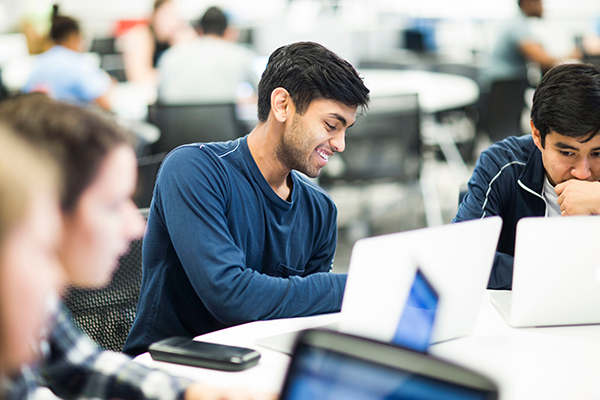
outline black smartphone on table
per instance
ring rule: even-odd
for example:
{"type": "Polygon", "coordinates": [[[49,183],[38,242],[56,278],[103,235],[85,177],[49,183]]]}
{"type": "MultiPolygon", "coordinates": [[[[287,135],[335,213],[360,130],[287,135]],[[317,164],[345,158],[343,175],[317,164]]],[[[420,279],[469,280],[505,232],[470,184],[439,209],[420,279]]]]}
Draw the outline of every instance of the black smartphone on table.
{"type": "Polygon", "coordinates": [[[149,352],[154,360],[227,371],[240,371],[251,367],[257,364],[260,358],[260,353],[254,349],[197,341],[184,337],[178,337],[177,336],[161,340],[150,345],[149,352]]]}

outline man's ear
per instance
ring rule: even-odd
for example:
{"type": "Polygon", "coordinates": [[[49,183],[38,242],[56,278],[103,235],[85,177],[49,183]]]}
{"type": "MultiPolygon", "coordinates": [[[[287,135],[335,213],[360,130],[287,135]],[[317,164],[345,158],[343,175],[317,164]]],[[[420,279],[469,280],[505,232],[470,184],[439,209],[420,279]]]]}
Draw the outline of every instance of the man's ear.
{"type": "Polygon", "coordinates": [[[291,98],[289,92],[285,89],[280,87],[273,90],[271,94],[271,110],[276,120],[282,123],[285,122],[290,115],[291,109],[291,98]]]}
{"type": "Polygon", "coordinates": [[[539,150],[543,152],[544,147],[542,143],[541,135],[539,131],[535,126],[532,120],[530,120],[530,124],[532,132],[532,136],[534,141],[534,143],[539,150]]]}

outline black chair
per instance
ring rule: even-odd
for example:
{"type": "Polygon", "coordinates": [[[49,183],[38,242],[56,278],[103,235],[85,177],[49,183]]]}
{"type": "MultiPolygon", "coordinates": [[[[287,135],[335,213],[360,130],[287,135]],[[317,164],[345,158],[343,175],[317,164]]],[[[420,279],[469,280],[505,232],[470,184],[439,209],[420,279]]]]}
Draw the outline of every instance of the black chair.
{"type": "MultiPolygon", "coordinates": [[[[122,256],[110,283],[104,288],[94,289],[75,287],[68,287],[64,296],[64,302],[77,323],[86,334],[105,349],[120,352],[122,349],[136,314],[142,275],[142,237],[132,242],[128,252],[122,256]]],[[[142,211],[147,217],[147,209],[142,211]]]]}
{"type": "Polygon", "coordinates": [[[106,71],[109,75],[113,77],[119,82],[125,82],[126,79],[123,56],[122,54],[104,54],[106,55],[101,55],[100,68],[106,71]]]}
{"type": "Polygon", "coordinates": [[[372,235],[374,220],[380,217],[405,198],[394,199],[389,206],[382,210],[375,211],[371,197],[372,184],[401,183],[410,188],[406,192],[410,194],[421,194],[419,185],[421,161],[420,112],[417,93],[383,98],[373,98],[369,110],[366,115],[358,117],[354,126],[346,131],[346,146],[345,151],[336,155],[338,166],[333,158],[329,160],[329,165],[324,168],[319,178],[319,183],[325,190],[334,191],[336,187],[343,186],[353,189],[358,189],[356,196],[359,201],[360,213],[359,218],[353,220],[348,228],[350,242],[362,236],[372,235]]]}
{"type": "Polygon", "coordinates": [[[7,99],[11,96],[10,95],[3,83],[2,76],[2,71],[0,68],[0,101],[7,99]]]}
{"type": "Polygon", "coordinates": [[[517,79],[513,80],[503,80],[493,81],[489,91],[483,100],[481,117],[477,128],[478,132],[486,132],[492,142],[496,142],[513,135],[519,136],[523,134],[521,127],[521,116],[525,106],[524,94],[528,84],[527,79],[517,79]]]}
{"type": "Polygon", "coordinates": [[[115,45],[115,37],[106,37],[104,38],[93,38],[92,41],[91,46],[89,51],[100,54],[100,55],[115,54],[117,53],[115,45]]]}
{"type": "Polygon", "coordinates": [[[133,196],[133,199],[138,208],[149,208],[152,200],[154,188],[158,171],[162,162],[168,153],[166,151],[161,153],[138,158],[138,178],[136,190],[133,196]]]}
{"type": "Polygon", "coordinates": [[[381,98],[373,98],[369,110],[366,115],[358,117],[354,126],[348,129],[346,133],[346,146],[345,151],[335,156],[343,160],[343,170],[339,173],[334,173],[326,167],[320,177],[319,183],[325,187],[343,183],[370,182],[374,180],[390,180],[400,182],[419,180],[420,164],[420,111],[417,93],[397,96],[381,98]]]}
{"type": "Polygon", "coordinates": [[[246,134],[246,129],[236,115],[236,105],[232,103],[222,104],[205,104],[165,105],[157,104],[149,107],[148,120],[161,129],[161,138],[153,146],[153,153],[167,152],[182,144],[201,142],[223,141],[235,139],[246,134]]]}
{"type": "Polygon", "coordinates": [[[120,82],[125,82],[126,80],[123,57],[121,53],[117,49],[115,45],[115,37],[106,37],[104,38],[94,38],[91,44],[90,51],[100,55],[100,68],[106,71],[111,76],[120,82]]]}

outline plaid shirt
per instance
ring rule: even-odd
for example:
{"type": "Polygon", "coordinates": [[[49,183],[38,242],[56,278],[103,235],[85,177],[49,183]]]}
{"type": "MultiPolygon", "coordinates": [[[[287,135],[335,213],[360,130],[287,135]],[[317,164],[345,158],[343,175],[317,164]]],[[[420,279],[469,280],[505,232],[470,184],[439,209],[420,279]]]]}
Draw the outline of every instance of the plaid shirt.
{"type": "Polygon", "coordinates": [[[148,368],[132,361],[130,357],[120,353],[103,350],[76,326],[64,305],[58,313],[55,325],[49,337],[47,355],[36,367],[23,367],[19,375],[10,379],[0,377],[0,399],[10,400],[34,398],[35,392],[39,386],[47,386],[59,397],[66,399],[84,398],[103,399],[121,398],[126,399],[183,400],[185,388],[190,384],[189,380],[172,376],[162,371],[148,368]]]}

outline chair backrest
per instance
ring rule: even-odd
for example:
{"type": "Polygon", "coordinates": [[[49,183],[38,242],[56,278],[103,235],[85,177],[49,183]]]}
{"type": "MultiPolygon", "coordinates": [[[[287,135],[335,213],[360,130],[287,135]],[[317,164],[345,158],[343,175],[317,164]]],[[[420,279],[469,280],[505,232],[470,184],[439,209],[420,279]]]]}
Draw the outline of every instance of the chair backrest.
{"type": "Polygon", "coordinates": [[[403,182],[413,181],[419,179],[421,153],[420,124],[420,111],[417,94],[407,94],[390,97],[373,98],[367,114],[357,118],[355,125],[348,129],[346,133],[346,150],[334,157],[342,157],[343,167],[339,173],[335,173],[326,167],[320,177],[319,183],[324,186],[331,185],[337,182],[354,182],[363,180],[386,179],[403,182]]]}
{"type": "Polygon", "coordinates": [[[137,187],[133,197],[133,199],[138,208],[146,208],[150,207],[157,175],[161,164],[168,152],[164,152],[138,158],[138,176],[137,187]]]}
{"type": "Polygon", "coordinates": [[[108,37],[104,38],[93,38],[89,51],[97,53],[101,55],[113,54],[117,53],[115,46],[116,39],[113,37],[108,37]]]}
{"type": "Polygon", "coordinates": [[[95,341],[105,349],[120,352],[122,349],[136,314],[142,275],[142,238],[132,241],[127,253],[121,257],[110,283],[105,288],[95,289],[72,287],[67,288],[64,298],[64,302],[78,325],[95,341]]]}
{"type": "Polygon", "coordinates": [[[100,65],[101,69],[105,70],[108,74],[116,79],[120,82],[124,82],[127,80],[125,74],[123,55],[119,53],[120,54],[105,54],[101,55],[100,61],[100,65]]]}
{"type": "Polygon", "coordinates": [[[235,139],[246,134],[244,126],[237,117],[235,104],[230,103],[222,104],[163,105],[159,104],[150,106],[148,121],[161,128],[161,137],[153,147],[153,152],[158,153],[171,150],[180,145],[188,143],[222,141],[235,139]]]}
{"type": "Polygon", "coordinates": [[[523,79],[517,79],[515,80],[504,80],[492,82],[490,90],[483,104],[482,114],[479,129],[487,132],[492,142],[497,142],[509,136],[517,135],[521,135],[522,131],[520,125],[521,117],[525,104],[524,94],[528,84],[527,80],[523,79]]]}

